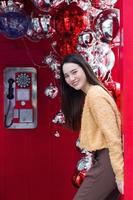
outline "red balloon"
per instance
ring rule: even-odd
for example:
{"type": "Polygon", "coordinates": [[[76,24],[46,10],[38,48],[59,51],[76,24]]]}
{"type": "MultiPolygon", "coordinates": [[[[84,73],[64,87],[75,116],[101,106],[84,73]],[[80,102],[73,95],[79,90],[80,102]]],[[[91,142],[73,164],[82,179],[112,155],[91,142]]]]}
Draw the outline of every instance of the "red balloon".
{"type": "Polygon", "coordinates": [[[66,4],[62,4],[57,11],[56,9],[55,12],[56,13],[52,13],[51,24],[52,26],[56,31],[58,35],[66,35],[64,34],[73,35],[78,35],[82,30],[86,28],[86,21],[85,19],[83,10],[80,8],[75,4],[68,5],[66,4]]]}
{"type": "Polygon", "coordinates": [[[116,103],[119,110],[120,110],[120,105],[121,107],[120,102],[120,98],[121,94],[120,87],[120,83],[116,82],[112,80],[110,81],[105,81],[104,84],[106,88],[110,91],[116,103]]]}
{"type": "Polygon", "coordinates": [[[65,36],[63,37],[57,41],[56,51],[60,54],[61,57],[63,57],[68,54],[74,53],[76,50],[77,41],[77,37],[72,36],[66,37],[68,36],[65,36]]]}
{"type": "Polygon", "coordinates": [[[86,175],[86,170],[81,170],[83,171],[76,171],[72,177],[72,182],[75,187],[80,187],[80,186],[84,179],[86,175]]]}

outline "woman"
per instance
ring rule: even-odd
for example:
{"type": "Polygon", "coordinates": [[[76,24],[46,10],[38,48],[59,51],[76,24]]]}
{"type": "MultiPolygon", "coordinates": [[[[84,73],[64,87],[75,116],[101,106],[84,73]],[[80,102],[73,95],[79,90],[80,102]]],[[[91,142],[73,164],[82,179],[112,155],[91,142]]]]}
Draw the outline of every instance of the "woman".
{"type": "Polygon", "coordinates": [[[98,79],[89,65],[84,59],[81,55],[76,54],[72,54],[65,56],[61,66],[61,100],[62,110],[65,116],[65,125],[75,131],[80,131],[79,138],[78,138],[80,142],[79,145],[81,149],[85,149],[92,153],[92,157],[95,161],[87,172],[86,176],[84,179],[73,200],[103,200],[107,199],[113,200],[118,199],[120,193],[124,194],[123,193],[123,154],[121,136],[121,132],[120,115],[116,105],[113,99],[109,93],[98,79]]]}

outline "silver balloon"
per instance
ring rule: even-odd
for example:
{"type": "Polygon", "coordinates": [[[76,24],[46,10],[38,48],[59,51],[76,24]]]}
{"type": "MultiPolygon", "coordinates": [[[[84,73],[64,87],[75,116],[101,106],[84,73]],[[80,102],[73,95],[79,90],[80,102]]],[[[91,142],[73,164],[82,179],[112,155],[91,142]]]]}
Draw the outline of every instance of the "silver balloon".
{"type": "MultiPolygon", "coordinates": [[[[55,31],[54,30],[50,25],[51,16],[47,14],[42,14],[44,15],[40,14],[42,15],[39,14],[38,16],[32,16],[31,19],[31,29],[38,34],[40,34],[44,35],[44,37],[48,38],[52,36],[55,31]]],[[[34,15],[33,13],[32,15],[34,15]]]]}
{"type": "Polygon", "coordinates": [[[77,162],[77,166],[76,166],[78,171],[87,170],[89,170],[92,166],[92,158],[93,160],[91,152],[89,155],[85,156],[77,162]]]}
{"type": "Polygon", "coordinates": [[[46,86],[45,92],[44,90],[45,95],[53,99],[57,96],[58,92],[58,88],[57,87],[52,85],[52,82],[47,88],[46,86]]]}
{"type": "Polygon", "coordinates": [[[64,124],[65,122],[65,118],[63,112],[62,113],[61,111],[57,113],[53,119],[52,122],[56,124],[64,124]]]}
{"type": "Polygon", "coordinates": [[[111,43],[113,40],[117,35],[119,31],[120,24],[119,23],[119,9],[107,9],[105,10],[98,14],[99,15],[95,18],[94,23],[94,25],[97,37],[98,38],[102,41],[109,43],[111,43]]]}
{"type": "Polygon", "coordinates": [[[87,30],[87,29],[83,31],[79,34],[78,39],[78,43],[83,46],[85,47],[89,47],[93,45],[94,45],[94,44],[96,41],[96,37],[94,32],[90,30],[87,30]]]}
{"type": "Polygon", "coordinates": [[[86,149],[85,148],[81,148],[80,145],[80,141],[78,138],[76,142],[76,147],[78,147],[79,148],[81,153],[85,154],[86,155],[81,158],[83,159],[80,159],[77,163],[77,170],[80,171],[85,170],[89,170],[91,168],[93,159],[93,154],[86,149]]]}
{"type": "Polygon", "coordinates": [[[90,10],[91,6],[92,8],[90,1],[91,0],[80,0],[77,5],[84,11],[90,10]]]}
{"type": "Polygon", "coordinates": [[[92,4],[92,6],[97,8],[100,9],[106,9],[114,7],[114,4],[118,1],[116,0],[90,0],[92,4]]]}
{"type": "Polygon", "coordinates": [[[77,49],[88,62],[92,68],[95,74],[98,76],[100,75],[102,77],[106,76],[107,72],[112,70],[113,67],[115,62],[115,56],[112,50],[111,49],[109,44],[100,42],[97,42],[96,44],[88,48],[84,48],[79,45],[78,45],[77,49]]]}

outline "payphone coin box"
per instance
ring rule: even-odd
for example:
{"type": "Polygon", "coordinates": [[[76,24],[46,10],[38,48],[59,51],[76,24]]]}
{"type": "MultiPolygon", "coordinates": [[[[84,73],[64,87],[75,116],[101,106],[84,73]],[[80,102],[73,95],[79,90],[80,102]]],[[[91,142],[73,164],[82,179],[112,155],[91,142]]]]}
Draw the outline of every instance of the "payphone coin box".
{"type": "Polygon", "coordinates": [[[4,120],[4,124],[6,128],[12,128],[25,129],[36,128],[37,124],[37,72],[35,68],[31,67],[20,67],[22,68],[16,67],[9,67],[4,69],[4,120]]]}

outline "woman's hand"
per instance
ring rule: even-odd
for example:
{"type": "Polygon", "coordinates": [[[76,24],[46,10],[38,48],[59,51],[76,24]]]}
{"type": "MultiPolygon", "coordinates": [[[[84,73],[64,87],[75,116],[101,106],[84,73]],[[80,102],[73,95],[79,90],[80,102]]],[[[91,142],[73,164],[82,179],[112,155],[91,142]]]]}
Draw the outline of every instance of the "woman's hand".
{"type": "Polygon", "coordinates": [[[124,194],[124,182],[122,181],[116,181],[118,189],[121,194],[124,194]]]}

